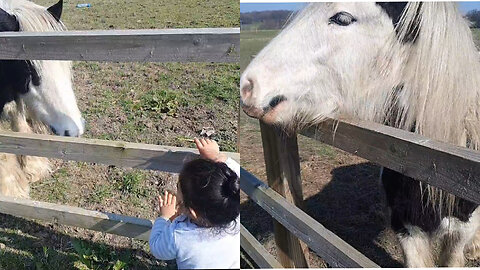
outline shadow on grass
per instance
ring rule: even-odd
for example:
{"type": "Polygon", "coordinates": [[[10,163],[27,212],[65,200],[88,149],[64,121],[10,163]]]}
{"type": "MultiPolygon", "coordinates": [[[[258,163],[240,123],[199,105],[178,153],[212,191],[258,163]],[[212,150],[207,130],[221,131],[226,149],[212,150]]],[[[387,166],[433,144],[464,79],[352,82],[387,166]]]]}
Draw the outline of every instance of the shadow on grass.
{"type": "Polygon", "coordinates": [[[119,260],[126,263],[128,269],[176,269],[174,263],[168,263],[156,261],[154,257],[140,249],[117,248],[111,245],[101,244],[68,235],[54,230],[52,225],[44,225],[31,221],[7,215],[0,214],[0,269],[35,269],[39,270],[46,269],[78,269],[82,257],[89,261],[99,260],[94,264],[101,267],[96,269],[111,269],[118,259],[119,260]],[[72,243],[79,243],[84,248],[85,253],[81,255],[74,249],[72,243]],[[89,257],[90,250],[94,252],[96,259],[89,257]]]}
{"type": "MultiPolygon", "coordinates": [[[[384,193],[379,183],[379,167],[371,163],[363,163],[335,168],[331,172],[332,177],[330,182],[323,187],[322,191],[310,197],[305,200],[306,213],[372,260],[383,267],[402,267],[401,263],[396,260],[381,246],[377,242],[381,241],[382,236],[387,230],[388,219],[385,212],[384,193]]],[[[261,243],[271,239],[273,230],[272,219],[266,212],[250,200],[241,205],[241,217],[242,223],[261,243]]],[[[396,241],[388,245],[397,245],[396,241]]]]}

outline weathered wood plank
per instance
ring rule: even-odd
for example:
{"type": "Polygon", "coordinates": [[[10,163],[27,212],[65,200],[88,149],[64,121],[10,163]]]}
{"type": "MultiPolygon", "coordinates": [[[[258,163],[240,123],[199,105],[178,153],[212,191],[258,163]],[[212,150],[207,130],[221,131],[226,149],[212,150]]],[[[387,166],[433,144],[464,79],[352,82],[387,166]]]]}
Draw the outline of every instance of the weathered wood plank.
{"type": "Polygon", "coordinates": [[[203,29],[176,29],[154,30],[118,30],[96,31],[38,32],[0,32],[0,59],[41,60],[77,60],[81,61],[160,62],[239,62],[239,28],[205,28],[203,29]]]}
{"type": "Polygon", "coordinates": [[[241,243],[241,247],[254,261],[260,268],[284,268],[255,238],[250,233],[243,225],[241,225],[240,236],[241,243]]]}
{"type": "Polygon", "coordinates": [[[49,222],[73,226],[113,234],[134,238],[142,240],[148,241],[151,228],[153,224],[151,220],[137,218],[109,213],[87,210],[81,208],[24,199],[0,196],[0,213],[12,215],[18,217],[41,220],[49,222]]]}
{"type": "Polygon", "coordinates": [[[371,268],[380,267],[323,226],[297,207],[288,202],[288,201],[254,176],[242,168],[240,185],[242,190],[255,202],[296,236],[303,241],[332,267],[367,267],[371,268]]]}
{"type": "Polygon", "coordinates": [[[480,204],[480,151],[473,150],[430,139],[414,133],[370,122],[347,120],[337,121],[329,120],[319,125],[300,132],[302,134],[369,160],[373,162],[434,186],[460,197],[480,204]]]}
{"type": "MultiPolygon", "coordinates": [[[[298,152],[296,137],[287,138],[284,133],[273,127],[260,122],[262,141],[268,184],[271,188],[290,202],[295,203],[299,208],[303,208],[303,196],[299,165],[298,152]],[[287,150],[288,146],[292,149],[287,150]]],[[[308,268],[307,249],[298,239],[283,226],[278,221],[274,221],[274,233],[278,256],[281,263],[285,268],[308,268]]]]}
{"type": "MultiPolygon", "coordinates": [[[[184,162],[198,157],[198,150],[190,148],[176,147],[104,140],[80,138],[66,137],[47,135],[21,133],[5,131],[0,131],[0,152],[24,155],[38,156],[68,160],[91,162],[122,167],[126,167],[142,169],[156,170],[176,173],[180,172],[184,162]]],[[[239,162],[239,153],[223,152],[228,156],[239,162]]]]}

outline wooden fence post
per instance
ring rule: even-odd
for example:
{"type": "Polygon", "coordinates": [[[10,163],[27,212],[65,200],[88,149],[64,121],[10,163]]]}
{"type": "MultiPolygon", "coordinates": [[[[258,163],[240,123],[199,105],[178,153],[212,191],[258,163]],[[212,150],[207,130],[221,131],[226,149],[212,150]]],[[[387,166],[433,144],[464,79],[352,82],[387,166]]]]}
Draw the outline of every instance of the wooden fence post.
{"type": "MultiPolygon", "coordinates": [[[[279,129],[260,122],[261,130],[268,184],[271,188],[301,209],[303,209],[303,194],[300,170],[297,139],[296,135],[290,137],[279,129]]],[[[307,246],[292,234],[278,222],[274,220],[274,231],[278,254],[280,262],[285,268],[308,268],[307,246]]]]}

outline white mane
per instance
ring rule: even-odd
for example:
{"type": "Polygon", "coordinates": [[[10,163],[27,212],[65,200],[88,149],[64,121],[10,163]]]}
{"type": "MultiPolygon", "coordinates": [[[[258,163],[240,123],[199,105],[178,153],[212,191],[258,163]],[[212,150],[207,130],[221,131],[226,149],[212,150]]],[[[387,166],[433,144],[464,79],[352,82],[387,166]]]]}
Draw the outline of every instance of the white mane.
{"type": "MultiPolygon", "coordinates": [[[[467,23],[458,11],[455,3],[442,2],[422,3],[415,2],[408,4],[398,26],[398,37],[391,37],[391,42],[387,44],[384,57],[379,59],[378,66],[382,66],[384,77],[380,80],[387,80],[390,85],[403,85],[403,90],[396,91],[392,90],[389,94],[390,100],[394,100],[393,104],[385,103],[386,107],[377,110],[389,112],[392,106],[396,106],[399,113],[395,120],[395,125],[400,128],[409,130],[413,128],[415,132],[431,138],[478,150],[480,142],[480,60],[467,23]],[[406,38],[413,26],[418,23],[420,31],[414,43],[406,46],[397,41],[406,38]]],[[[385,85],[385,81],[379,83],[385,85]]]]}
{"type": "MultiPolygon", "coordinates": [[[[408,4],[394,32],[374,64],[374,69],[384,76],[373,79],[373,83],[366,82],[368,86],[366,94],[371,97],[372,102],[349,109],[349,113],[356,112],[355,116],[367,120],[388,124],[406,130],[413,131],[430,138],[477,150],[480,148],[480,59],[467,22],[461,15],[455,3],[441,2],[433,2],[425,3],[413,2],[408,4]],[[416,26],[419,30],[413,42],[402,43],[401,41],[412,37],[412,31],[416,26]]],[[[419,183],[425,190],[430,202],[441,212],[443,206],[451,213],[456,206],[456,198],[452,195],[420,182],[419,183]]]]}

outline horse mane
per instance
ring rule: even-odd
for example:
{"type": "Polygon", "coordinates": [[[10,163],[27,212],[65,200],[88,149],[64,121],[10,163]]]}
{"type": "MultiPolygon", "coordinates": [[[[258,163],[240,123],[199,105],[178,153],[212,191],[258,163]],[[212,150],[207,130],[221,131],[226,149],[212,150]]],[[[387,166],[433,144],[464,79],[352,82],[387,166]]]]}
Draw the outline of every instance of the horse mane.
{"type": "MultiPolygon", "coordinates": [[[[377,68],[381,67],[384,80],[388,81],[390,86],[397,86],[391,88],[383,105],[377,112],[376,119],[383,117],[384,123],[388,119],[394,119],[389,123],[395,127],[415,132],[430,138],[468,148],[479,150],[480,142],[480,57],[472,38],[472,34],[467,22],[461,15],[455,3],[443,2],[430,2],[426,3],[412,2],[407,5],[393,34],[385,49],[384,53],[377,64],[377,68]]],[[[454,196],[427,185],[420,184],[427,187],[429,201],[438,206],[438,210],[444,209],[449,212],[453,210],[457,201],[454,196]]],[[[379,80],[378,85],[383,85],[379,80]]]]}
{"type": "Polygon", "coordinates": [[[390,51],[397,54],[395,58],[402,66],[394,79],[405,88],[399,93],[392,90],[392,96],[398,95],[398,101],[396,105],[400,107],[402,112],[398,117],[397,122],[399,128],[408,129],[413,128],[415,132],[434,139],[478,150],[480,141],[480,60],[478,51],[475,46],[469,26],[458,10],[455,3],[437,2],[423,3],[413,2],[408,4],[397,27],[398,36],[396,42],[390,42],[390,51]],[[411,29],[416,27],[419,29],[413,42],[403,45],[398,40],[405,40],[411,33],[411,29]]]}

